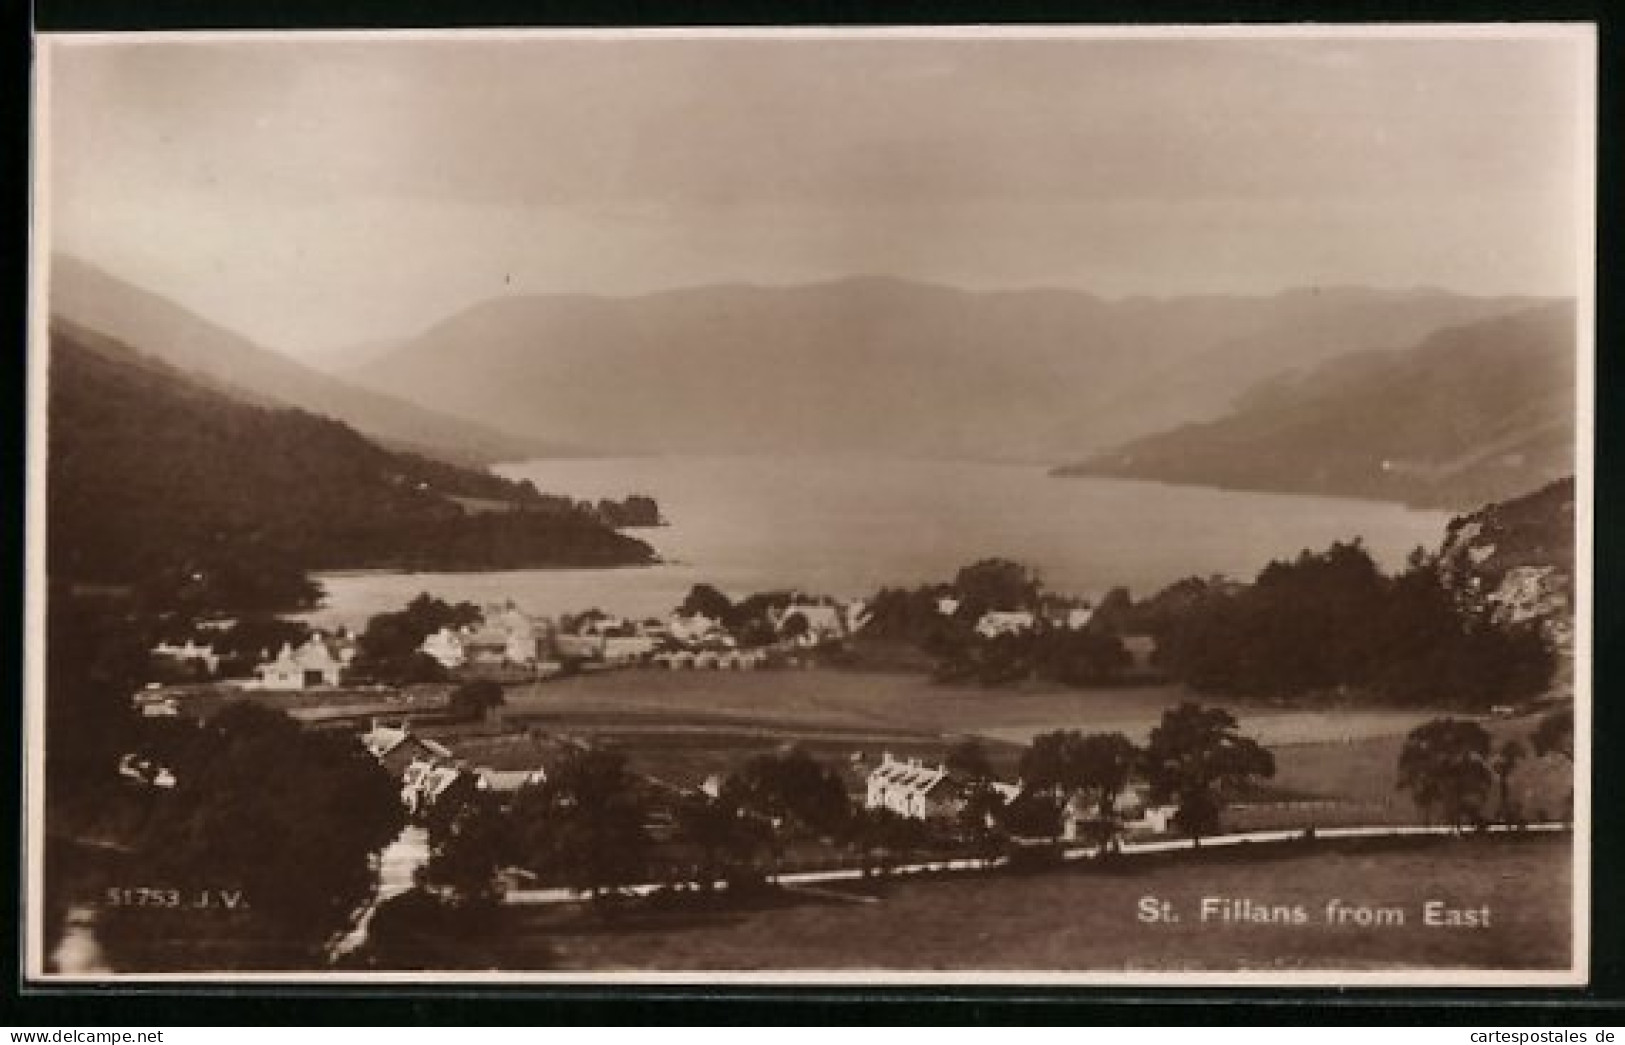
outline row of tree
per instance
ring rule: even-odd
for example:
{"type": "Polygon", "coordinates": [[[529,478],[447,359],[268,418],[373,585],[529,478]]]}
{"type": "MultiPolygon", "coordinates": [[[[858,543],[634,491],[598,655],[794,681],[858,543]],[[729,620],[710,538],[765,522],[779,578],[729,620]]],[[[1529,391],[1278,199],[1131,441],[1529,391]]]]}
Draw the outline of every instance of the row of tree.
{"type": "Polygon", "coordinates": [[[1106,594],[1082,629],[1046,624],[1068,601],[1044,590],[1036,573],[1008,559],[987,559],[963,568],[951,583],[882,590],[871,599],[868,637],[907,641],[933,656],[939,680],[1001,685],[1037,677],[1079,687],[1121,682],[1130,663],[1121,637],[1143,633],[1156,641],[1158,670],[1205,693],[1277,697],[1370,696],[1405,704],[1442,704],[1479,709],[1536,697],[1549,684],[1557,659],[1539,625],[1497,621],[1480,603],[1460,597],[1448,584],[1437,558],[1417,549],[1397,576],[1385,575],[1358,539],[1268,564],[1249,585],[1221,578],[1187,578],[1138,603],[1122,588],[1106,594]],[[977,632],[976,622],[990,611],[1026,611],[1037,615],[1033,628],[990,635],[977,632]]]}
{"type": "MultiPolygon", "coordinates": [[[[1225,804],[1274,772],[1273,756],[1241,733],[1235,720],[1226,710],[1188,703],[1167,710],[1143,750],[1120,733],[1086,735],[1065,730],[1037,736],[1020,758],[1021,792],[1007,803],[991,785],[996,777],[985,750],[974,740],[953,747],[945,758],[963,800],[958,815],[946,823],[926,823],[852,801],[842,774],[795,745],[751,757],[723,781],[715,794],[686,793],[672,805],[675,836],[664,851],[668,862],[686,853],[697,881],[745,882],[798,842],[884,860],[885,854],[922,847],[948,847],[994,855],[1014,835],[1060,836],[1063,807],[1080,796],[1098,813],[1092,820],[1100,842],[1112,842],[1121,827],[1117,801],[1133,779],[1147,780],[1153,801],[1174,804],[1178,829],[1197,838],[1217,831],[1225,804]]],[[[427,883],[444,888],[454,905],[480,905],[494,900],[496,875],[504,867],[522,867],[546,880],[601,898],[652,873],[651,803],[671,800],[651,790],[616,751],[587,747],[571,753],[541,783],[521,790],[509,809],[472,787],[439,800],[428,816],[431,846],[427,883]]]]}
{"type": "Polygon", "coordinates": [[[1385,577],[1358,540],[1268,565],[1251,585],[1187,583],[1178,591],[1178,604],[1161,606],[1155,622],[1163,664],[1173,676],[1205,692],[1293,697],[1321,694],[1371,694],[1404,704],[1444,704],[1476,709],[1528,699],[1544,692],[1554,669],[1555,657],[1538,626],[1503,623],[1453,595],[1442,579],[1437,561],[1418,550],[1398,577],[1385,577]]]}
{"type": "Polygon", "coordinates": [[[1436,815],[1455,828],[1488,821],[1493,794],[1499,819],[1506,824],[1518,823],[1524,815],[1512,796],[1511,781],[1516,768],[1532,753],[1537,756],[1558,755],[1573,764],[1574,750],[1572,708],[1545,715],[1526,743],[1518,738],[1504,738],[1498,745],[1488,730],[1477,722],[1446,717],[1433,720],[1409,732],[1400,754],[1398,788],[1410,792],[1415,802],[1429,817],[1436,815]]]}
{"type": "MultiPolygon", "coordinates": [[[[715,795],[659,791],[612,749],[576,748],[539,784],[522,789],[510,805],[469,782],[432,805],[426,817],[431,851],[421,889],[379,912],[375,947],[392,963],[435,960],[436,947],[490,927],[504,870],[518,868],[608,903],[625,885],[676,872],[705,883],[724,879],[739,890],[760,882],[765,867],[799,844],[858,854],[881,865],[902,850],[946,846],[990,856],[1003,851],[1013,835],[1058,837],[1063,808],[1083,803],[1091,840],[1109,847],[1121,830],[1119,800],[1136,779],[1145,781],[1152,802],[1174,805],[1174,826],[1196,840],[1220,830],[1223,807],[1274,774],[1274,760],[1224,709],[1187,703],[1166,710],[1142,748],[1120,733],[1051,732],[1036,736],[1019,758],[1020,793],[1006,803],[991,786],[996,774],[986,751],[973,740],[951,748],[945,762],[962,790],[963,806],[952,822],[931,824],[853,803],[842,775],[797,746],[755,755],[724,780],[715,795]],[[675,832],[658,848],[651,828],[656,806],[670,809],[675,832]]],[[[143,750],[176,774],[174,789],[125,787],[140,813],[122,840],[150,883],[194,896],[201,890],[241,893],[252,928],[316,953],[367,903],[373,888],[373,856],[401,831],[405,819],[394,780],[352,737],[303,730],[281,713],[244,702],[226,707],[201,728],[172,722],[139,722],[143,750]]],[[[1525,751],[1517,740],[1494,747],[1486,730],[1474,722],[1440,718],[1412,731],[1399,759],[1399,787],[1411,792],[1421,807],[1458,826],[1482,819],[1498,784],[1503,820],[1515,818],[1506,782],[1525,751]]],[[[1572,718],[1561,712],[1545,719],[1529,740],[1534,752],[1573,756],[1572,718]]],[[[142,928],[128,915],[107,928],[111,947],[142,928]]]]}

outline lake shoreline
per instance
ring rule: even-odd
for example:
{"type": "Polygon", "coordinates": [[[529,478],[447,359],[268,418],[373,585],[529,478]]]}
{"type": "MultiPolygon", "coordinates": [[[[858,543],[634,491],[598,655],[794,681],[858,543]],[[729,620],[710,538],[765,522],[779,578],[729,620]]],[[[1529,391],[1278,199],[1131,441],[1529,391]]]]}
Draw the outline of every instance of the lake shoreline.
{"type": "Polygon", "coordinates": [[[359,627],[371,614],[396,609],[424,590],[449,601],[512,602],[528,611],[550,616],[596,608],[624,617],[666,616],[699,583],[711,584],[736,600],[757,592],[792,590],[846,600],[869,598],[882,587],[914,587],[948,580],[964,565],[992,556],[1013,559],[1035,568],[1050,590],[1096,599],[1118,585],[1144,597],[1188,576],[1251,578],[1270,561],[1360,537],[1385,569],[1397,569],[1416,545],[1438,547],[1451,515],[1383,503],[1295,494],[1243,493],[1131,480],[1054,480],[1043,466],[828,456],[788,458],[658,456],[537,461],[499,465],[500,474],[583,499],[621,496],[634,489],[658,500],[669,525],[636,531],[658,557],[656,562],[588,568],[452,571],[357,569],[311,571],[327,597],[306,619],[359,627]]]}

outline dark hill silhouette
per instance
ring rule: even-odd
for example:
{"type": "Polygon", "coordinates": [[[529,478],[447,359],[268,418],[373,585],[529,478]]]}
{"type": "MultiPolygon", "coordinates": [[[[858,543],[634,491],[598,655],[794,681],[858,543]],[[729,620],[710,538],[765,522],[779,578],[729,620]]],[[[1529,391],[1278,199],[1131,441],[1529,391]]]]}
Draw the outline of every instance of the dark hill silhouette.
{"type": "Polygon", "coordinates": [[[1064,475],[1109,476],[1257,490],[1337,494],[1401,500],[1421,505],[1471,507],[1515,495],[1575,471],[1575,309],[1565,302],[1438,331],[1409,350],[1357,353],[1335,358],[1304,374],[1275,379],[1254,388],[1225,417],[1136,440],[1058,472],[1064,475]]]}
{"type": "Polygon", "coordinates": [[[52,330],[49,366],[47,509],[49,572],[54,581],[211,588],[202,598],[236,609],[243,603],[285,603],[297,596],[300,571],[325,568],[404,567],[423,569],[586,567],[647,563],[654,557],[647,546],[604,525],[587,510],[493,475],[379,447],[340,422],[299,410],[266,408],[239,402],[117,342],[58,326],[52,330]],[[467,512],[458,498],[503,504],[507,510],[467,512]]]}
{"type": "Polygon", "coordinates": [[[1082,292],[1056,289],[978,293],[890,278],[862,277],[797,287],[710,286],[625,298],[566,295],[497,298],[459,313],[349,374],[383,392],[509,428],[623,452],[831,452],[1057,461],[1172,425],[1219,416],[1255,381],[1357,349],[1408,345],[1442,327],[1526,308],[1531,300],[1469,298],[1431,290],[1396,292],[1341,287],[1260,297],[1200,296],[1106,300],[1082,292]]]}
{"type": "Polygon", "coordinates": [[[387,445],[466,463],[488,464],[494,461],[574,453],[572,448],[532,436],[519,436],[373,391],[307,367],[204,318],[159,295],[140,288],[77,258],[58,254],[51,259],[48,292],[49,310],[53,319],[133,345],[234,397],[263,405],[293,406],[339,419],[387,445]]]}

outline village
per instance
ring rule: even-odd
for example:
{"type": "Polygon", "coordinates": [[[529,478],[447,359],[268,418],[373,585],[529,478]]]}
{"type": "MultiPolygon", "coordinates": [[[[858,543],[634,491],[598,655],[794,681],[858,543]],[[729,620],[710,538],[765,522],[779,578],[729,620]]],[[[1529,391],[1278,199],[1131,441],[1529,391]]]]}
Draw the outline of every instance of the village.
{"type": "MultiPolygon", "coordinates": [[[[529,614],[509,601],[480,607],[477,621],[439,627],[422,638],[415,652],[444,670],[444,681],[390,685],[357,676],[362,637],[349,629],[310,630],[305,639],[262,651],[250,677],[231,678],[221,675],[227,658],[207,640],[231,622],[206,622],[184,640],[159,642],[150,653],[164,675],[189,674],[197,680],[180,684],[152,682],[131,697],[141,718],[203,721],[233,700],[277,708],[309,729],[353,733],[399,785],[402,803],[413,817],[424,818],[442,797],[472,788],[510,800],[521,788],[546,782],[551,761],[591,741],[567,732],[550,733],[504,715],[502,688],[606,671],[707,672],[816,670],[871,621],[865,602],[791,595],[766,608],[761,619],[730,628],[719,616],[675,610],[666,618],[628,619],[593,610],[556,620],[529,614]]],[[[961,817],[978,774],[911,756],[856,750],[841,763],[853,802],[921,822],[950,823],[961,817]]],[[[989,610],[974,618],[974,634],[987,641],[1046,628],[1076,630],[1088,627],[1094,610],[1073,600],[1032,610],[989,610]]],[[[1151,806],[1145,784],[1138,780],[1117,799],[1124,830],[1157,833],[1168,831],[1172,806],[1151,806]]],[[[173,787],[173,775],[133,752],[121,762],[121,773],[133,782],[173,787]]],[[[668,793],[719,795],[722,773],[711,772],[696,780],[658,782],[668,793]]],[[[1095,811],[1080,799],[1067,805],[1060,836],[1081,838],[1095,811]]],[[[1149,672],[1154,645],[1147,636],[1132,636],[1126,644],[1139,667],[1149,672]]],[[[1006,802],[1019,796],[1021,783],[989,779],[988,785],[1006,802]]],[[[948,618],[960,611],[961,600],[945,595],[936,600],[937,612],[948,618]]]]}

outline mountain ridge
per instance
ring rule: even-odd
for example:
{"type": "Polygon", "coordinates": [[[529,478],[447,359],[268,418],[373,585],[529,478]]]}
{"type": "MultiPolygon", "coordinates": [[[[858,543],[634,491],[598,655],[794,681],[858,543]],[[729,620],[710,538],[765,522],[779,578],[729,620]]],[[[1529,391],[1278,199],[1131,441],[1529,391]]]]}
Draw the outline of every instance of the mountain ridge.
{"type": "Polygon", "coordinates": [[[354,385],[349,380],[316,370],[244,336],[161,295],[138,286],[69,254],[52,256],[48,284],[48,309],[54,319],[135,346],[243,401],[265,405],[296,406],[343,420],[366,434],[401,449],[479,465],[525,457],[580,454],[578,449],[501,431],[406,400],[354,385]]]}
{"type": "Polygon", "coordinates": [[[1468,508],[1513,496],[1574,472],[1574,343],[1576,317],[1573,303],[1556,303],[1441,330],[1409,349],[1361,352],[1338,356],[1300,374],[1280,375],[1252,387],[1229,414],[1210,422],[1179,426],[1125,444],[1054,472],[1062,476],[1106,476],[1279,492],[1325,493],[1375,497],[1433,507],[1468,508]]]}
{"type": "Polygon", "coordinates": [[[483,472],[381,447],[341,422],[300,409],[249,404],[121,342],[58,325],[51,329],[46,490],[49,574],[56,581],[210,589],[209,598],[283,608],[302,597],[305,570],[349,568],[488,569],[641,565],[655,561],[649,546],[615,531],[572,501],[483,472]],[[493,507],[473,511],[471,501],[493,507]]]}
{"type": "Polygon", "coordinates": [[[478,415],[504,427],[589,442],[609,452],[871,452],[915,456],[1060,462],[1177,423],[1220,416],[1256,380],[1356,349],[1404,345],[1452,323],[1510,312],[1544,299],[1467,297],[1418,289],[1295,289],[1268,296],[1208,295],[1106,299],[1087,292],[1050,288],[974,291],[888,276],[863,276],[783,287],[699,286],[623,298],[575,294],[531,294],[488,299],[446,317],[383,357],[346,373],[357,382],[401,398],[432,401],[447,412],[478,415]]]}

